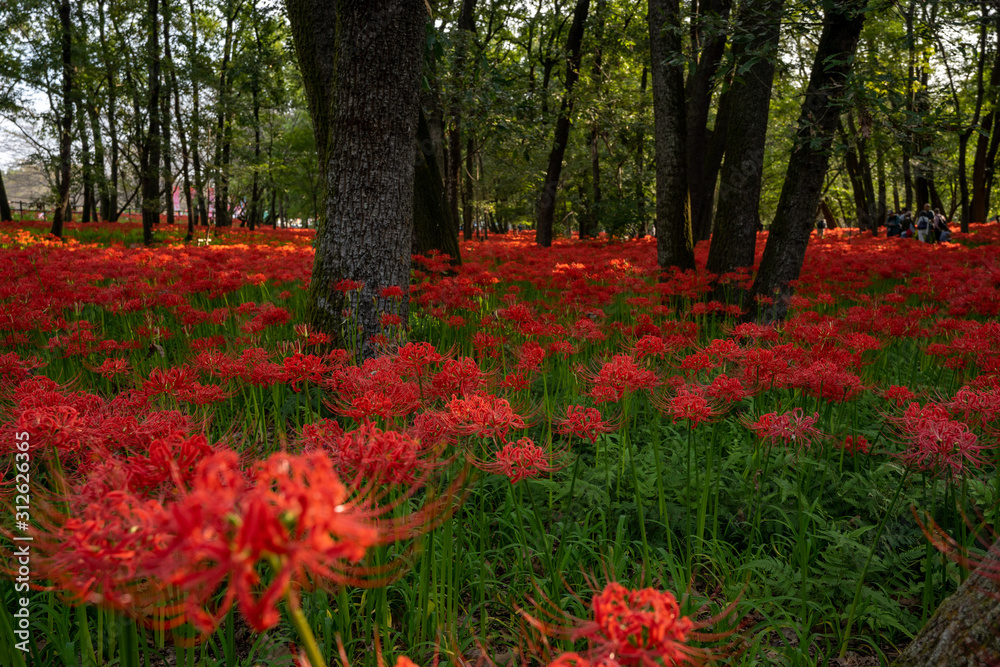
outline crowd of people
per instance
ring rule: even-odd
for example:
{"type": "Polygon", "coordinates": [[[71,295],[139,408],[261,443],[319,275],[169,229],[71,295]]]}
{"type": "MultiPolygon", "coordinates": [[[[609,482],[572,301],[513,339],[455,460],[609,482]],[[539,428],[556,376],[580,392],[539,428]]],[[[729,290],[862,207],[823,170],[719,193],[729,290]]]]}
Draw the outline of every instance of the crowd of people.
{"type": "MultiPolygon", "coordinates": [[[[931,243],[939,242],[943,243],[951,241],[951,233],[948,221],[939,209],[932,210],[930,204],[926,204],[915,218],[910,210],[904,210],[898,213],[890,210],[886,222],[886,237],[916,238],[920,241],[931,243]]],[[[816,224],[818,236],[822,238],[827,227],[825,219],[820,218],[816,224]]]]}
{"type": "Polygon", "coordinates": [[[898,213],[890,211],[886,222],[887,232],[887,237],[911,238],[916,237],[919,241],[932,243],[937,242],[949,242],[951,237],[948,221],[939,209],[932,210],[930,204],[925,204],[915,219],[909,209],[898,213]]]}

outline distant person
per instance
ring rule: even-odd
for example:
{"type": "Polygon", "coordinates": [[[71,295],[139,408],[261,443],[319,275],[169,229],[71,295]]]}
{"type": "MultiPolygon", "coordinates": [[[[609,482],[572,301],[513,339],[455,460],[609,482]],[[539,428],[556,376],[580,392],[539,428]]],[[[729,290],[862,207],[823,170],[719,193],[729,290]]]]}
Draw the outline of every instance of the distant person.
{"type": "Polygon", "coordinates": [[[900,220],[901,216],[890,210],[886,223],[887,231],[886,236],[889,237],[899,236],[902,230],[900,220]]]}
{"type": "Polygon", "coordinates": [[[928,238],[934,216],[930,204],[925,204],[916,221],[916,227],[917,237],[919,241],[925,242],[928,238]]]}
{"type": "Polygon", "coordinates": [[[825,218],[820,218],[816,221],[816,225],[817,233],[819,238],[823,238],[827,227],[827,223],[825,218]]]}
{"type": "Polygon", "coordinates": [[[901,226],[900,238],[912,238],[915,233],[915,226],[913,221],[911,212],[905,209],[900,219],[900,228],[901,226]]]}

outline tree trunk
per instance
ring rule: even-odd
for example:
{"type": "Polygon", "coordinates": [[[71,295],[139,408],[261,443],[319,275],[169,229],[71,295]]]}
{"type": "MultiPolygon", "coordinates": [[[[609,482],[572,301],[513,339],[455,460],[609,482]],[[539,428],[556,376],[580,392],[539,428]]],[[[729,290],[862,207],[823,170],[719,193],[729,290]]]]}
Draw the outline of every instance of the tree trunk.
{"type": "Polygon", "coordinates": [[[113,66],[105,32],[105,23],[104,4],[103,0],[98,0],[97,5],[99,21],[99,39],[105,71],[107,87],[107,114],[110,149],[109,181],[105,183],[107,200],[102,194],[102,205],[101,218],[106,221],[117,222],[119,214],[118,206],[119,168],[119,150],[117,124],[117,100],[115,74],[116,68],[113,66]]]}
{"type": "Polygon", "coordinates": [[[0,221],[12,221],[12,214],[3,181],[2,171],[0,173],[0,221]]]}
{"type": "Polygon", "coordinates": [[[69,217],[70,193],[70,180],[72,156],[73,88],[72,40],[72,31],[69,0],[61,0],[59,10],[62,62],[62,112],[59,124],[59,184],[58,200],[50,233],[55,236],[62,238],[64,221],[69,217]]]}
{"type": "Polygon", "coordinates": [[[83,197],[83,207],[81,215],[81,222],[90,223],[94,214],[94,189],[92,165],[89,136],[86,131],[86,115],[83,108],[83,99],[76,99],[76,123],[81,145],[81,170],[83,197]]]}
{"type": "MultiPolygon", "coordinates": [[[[982,87],[982,71],[979,71],[979,90],[977,90],[977,111],[980,103],[990,104],[990,111],[983,115],[979,123],[973,165],[972,188],[968,219],[963,214],[962,231],[967,233],[969,222],[985,222],[988,217],[988,197],[987,176],[989,147],[993,138],[1000,134],[1000,124],[996,109],[1000,101],[1000,15],[995,17],[997,41],[989,82],[990,99],[986,101],[982,87]]],[[[985,19],[989,11],[988,3],[981,3],[984,19],[983,31],[985,32],[985,19]]]]}
{"type": "MultiPolygon", "coordinates": [[[[581,239],[595,237],[598,231],[602,204],[601,174],[599,145],[601,136],[601,111],[599,107],[589,137],[590,164],[592,191],[592,202],[586,215],[581,217],[579,223],[579,235],[581,239]]],[[[598,0],[594,14],[596,21],[594,31],[594,55],[591,73],[591,82],[594,88],[599,101],[603,84],[603,43],[607,11],[607,0],[598,0]]]]}
{"type": "MultiPolygon", "coordinates": [[[[163,190],[166,208],[166,223],[172,226],[175,222],[175,214],[173,193],[174,185],[174,179],[172,159],[171,126],[171,97],[170,78],[166,76],[163,85],[166,90],[162,90],[160,95],[162,123],[162,168],[163,190]]],[[[162,0],[163,36],[165,44],[169,39],[170,15],[169,0],[162,0]]],[[[172,64],[166,56],[166,50],[164,66],[168,72],[172,69],[172,64]]]]}
{"type": "Polygon", "coordinates": [[[759,270],[745,305],[747,319],[756,319],[767,323],[784,319],[793,290],[792,284],[799,277],[813,225],[829,160],[829,152],[840,111],[840,103],[864,22],[867,0],[850,0],[835,6],[825,14],[823,31],[820,38],[798,123],[797,136],[759,270]]]}
{"type": "Polygon", "coordinates": [[[684,97],[683,64],[678,64],[681,47],[680,17],[678,0],[650,0],[648,13],[652,77],[656,174],[656,217],[655,222],[658,264],[661,268],[676,267],[683,269],[695,269],[688,189],[687,168],[686,113],[684,97]]]}
{"type": "Polygon", "coordinates": [[[232,123],[229,96],[230,79],[229,68],[232,52],[236,11],[231,0],[226,5],[226,22],[223,57],[220,67],[218,100],[219,110],[217,117],[216,170],[215,197],[215,218],[217,227],[231,227],[232,221],[229,208],[228,196],[232,141],[232,123]]]}
{"type": "Polygon", "coordinates": [[[159,222],[160,200],[159,174],[160,164],[160,127],[159,123],[160,65],[158,21],[159,0],[148,0],[147,9],[148,32],[147,45],[149,97],[147,106],[148,130],[141,152],[142,188],[142,222],[144,243],[149,246],[152,242],[153,226],[159,222]]]}
{"type": "Polygon", "coordinates": [[[422,0],[374,0],[365,3],[319,0],[287,0],[288,13],[310,109],[322,109],[314,124],[329,120],[327,149],[320,148],[328,180],[324,221],[316,236],[316,257],[309,289],[307,317],[313,325],[347,343],[359,342],[356,350],[365,358],[378,353],[382,315],[398,315],[406,324],[413,226],[414,148],[418,117],[418,93],[428,9],[422,0]],[[344,279],[364,283],[359,289],[342,293],[335,286],[344,279]],[[381,296],[382,289],[395,286],[403,288],[403,299],[381,296]],[[332,104],[326,109],[322,99],[332,104]]]}
{"type": "Polygon", "coordinates": [[[417,144],[414,186],[413,239],[412,254],[427,254],[435,249],[449,256],[453,264],[461,264],[458,237],[455,226],[450,217],[451,212],[449,208],[440,170],[437,164],[437,155],[426,117],[420,112],[417,134],[417,144]]]}
{"type": "Polygon", "coordinates": [[[536,216],[537,222],[536,243],[544,247],[551,246],[553,235],[553,226],[556,202],[563,161],[569,136],[573,106],[572,90],[579,77],[582,43],[590,0],[577,0],[567,40],[567,50],[569,54],[565,78],[565,90],[555,128],[553,147],[550,153],[546,175],[541,191],[536,202],[536,216]]]}
{"type": "Polygon", "coordinates": [[[473,203],[475,195],[472,173],[474,165],[474,158],[475,150],[474,137],[468,132],[466,144],[464,179],[464,186],[462,190],[462,200],[463,204],[462,217],[463,238],[467,241],[472,239],[473,231],[473,203]]]}
{"type": "Polygon", "coordinates": [[[189,151],[185,126],[182,120],[179,89],[177,83],[176,70],[172,58],[169,33],[165,28],[164,37],[164,52],[165,58],[170,64],[169,70],[170,88],[173,93],[174,112],[181,148],[181,170],[187,216],[187,231],[185,237],[186,242],[192,241],[194,236],[194,226],[197,217],[193,209],[189,164],[189,151]]]}
{"type": "MultiPolygon", "coordinates": [[[[752,267],[755,256],[756,232],[759,225],[759,208],[771,92],[779,37],[783,0],[751,0],[740,7],[737,23],[740,27],[740,34],[734,37],[734,58],[738,69],[750,62],[749,69],[731,83],[726,102],[740,110],[728,120],[725,157],[722,168],[717,214],[707,264],[707,270],[719,276],[741,267],[752,267]]],[[[727,291],[728,296],[736,303],[742,302],[742,295],[727,291]]]]}
{"type": "Polygon", "coordinates": [[[707,240],[711,232],[712,214],[715,195],[716,175],[706,173],[707,149],[711,133],[707,126],[715,84],[715,77],[725,49],[726,32],[715,28],[706,33],[701,26],[705,17],[711,17],[711,23],[726,24],[731,8],[731,0],[710,0],[706,2],[699,2],[699,9],[703,16],[701,21],[692,22],[699,25],[700,41],[704,44],[698,57],[694,70],[688,80],[686,90],[687,162],[692,231],[695,240],[707,240]]]}
{"type": "MultiPolygon", "coordinates": [[[[451,121],[448,137],[448,157],[445,181],[452,222],[457,226],[460,220],[459,204],[461,191],[461,166],[462,162],[461,147],[461,128],[462,112],[460,96],[457,91],[452,97],[450,113],[451,121]]],[[[455,66],[454,77],[457,82],[456,90],[464,90],[465,68],[468,45],[475,27],[475,8],[477,0],[462,0],[457,26],[455,66]]],[[[464,240],[469,240],[470,236],[466,235],[464,240]]]]}
{"type": "Polygon", "coordinates": [[[958,589],[955,593],[944,601],[910,644],[899,656],[892,667],[989,667],[997,664],[1000,659],[1000,539],[993,544],[983,563],[958,589]]]}
{"type": "Polygon", "coordinates": [[[635,195],[639,225],[637,234],[638,238],[645,238],[647,231],[647,222],[645,206],[645,193],[644,182],[645,162],[644,151],[645,127],[642,118],[644,114],[647,87],[648,67],[644,65],[642,71],[640,89],[640,119],[636,125],[635,185],[635,195]]]}

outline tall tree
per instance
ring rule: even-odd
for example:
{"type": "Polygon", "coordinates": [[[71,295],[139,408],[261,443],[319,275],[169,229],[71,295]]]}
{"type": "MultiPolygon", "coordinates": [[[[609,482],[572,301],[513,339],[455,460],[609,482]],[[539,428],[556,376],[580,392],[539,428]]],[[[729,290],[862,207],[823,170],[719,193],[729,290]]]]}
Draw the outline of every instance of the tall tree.
{"type": "Polygon", "coordinates": [[[556,201],[562,169],[562,165],[568,142],[573,106],[573,89],[579,77],[582,43],[590,0],[577,0],[570,29],[567,38],[567,61],[565,79],[565,89],[555,127],[553,146],[549,156],[547,171],[536,205],[536,217],[537,223],[536,244],[546,247],[551,246],[553,235],[553,227],[556,201]]]}
{"type": "Polygon", "coordinates": [[[159,0],[148,0],[147,9],[147,39],[148,89],[147,108],[148,128],[143,142],[140,161],[142,178],[142,222],[144,243],[149,246],[153,240],[153,226],[159,223],[160,207],[160,141],[161,137],[159,116],[160,104],[159,0]]]}
{"type": "MultiPolygon", "coordinates": [[[[451,122],[448,134],[448,155],[446,181],[445,185],[448,192],[449,206],[453,223],[457,225],[459,220],[459,195],[461,187],[461,166],[462,162],[461,139],[462,112],[461,92],[464,88],[464,83],[469,45],[475,30],[475,9],[477,0],[462,0],[455,36],[456,42],[456,52],[454,70],[454,75],[457,82],[452,98],[452,104],[450,112],[451,122]]],[[[467,230],[463,229],[465,240],[471,239],[471,227],[467,230]]]]}
{"type": "MultiPolygon", "coordinates": [[[[739,7],[733,39],[734,67],[738,73],[730,85],[727,101],[740,110],[728,120],[725,158],[722,166],[717,215],[706,268],[718,276],[741,267],[751,268],[755,257],[756,233],[760,218],[759,210],[771,94],[780,33],[782,0],[747,0],[739,7]]],[[[741,299],[742,295],[733,294],[734,300],[741,299]]]]}
{"type": "Polygon", "coordinates": [[[785,318],[795,279],[799,277],[818,208],[830,157],[830,149],[839,117],[842,100],[865,18],[867,0],[837,0],[828,4],[824,16],[822,33],[819,40],[797,126],[796,138],[760,267],[745,305],[747,318],[770,322],[785,318]]]}
{"type": "Polygon", "coordinates": [[[360,340],[359,352],[365,357],[377,354],[383,314],[407,319],[412,239],[414,166],[414,146],[418,117],[418,88],[428,6],[421,0],[375,0],[363,4],[346,0],[286,0],[295,46],[317,138],[317,148],[326,182],[326,204],[316,239],[316,257],[309,289],[308,316],[312,324],[344,341],[360,340]],[[358,281],[360,288],[347,292],[337,289],[341,280],[358,281]],[[383,288],[402,287],[404,297],[383,296],[383,288]]]}
{"type": "Polygon", "coordinates": [[[661,268],[674,267],[685,269],[695,268],[688,188],[687,169],[686,114],[684,91],[683,62],[681,56],[681,26],[678,0],[650,0],[648,14],[652,77],[656,174],[656,217],[655,222],[658,264],[661,268]]]}
{"type": "MultiPolygon", "coordinates": [[[[712,210],[718,171],[720,164],[706,149],[713,134],[708,125],[717,73],[724,52],[727,39],[726,21],[731,10],[732,0],[692,0],[692,15],[689,21],[691,40],[691,70],[685,85],[686,111],[687,168],[692,230],[695,240],[707,240],[711,231],[712,210]]],[[[726,132],[724,124],[717,124],[716,130],[726,132]]]]}
{"type": "Polygon", "coordinates": [[[59,186],[58,199],[50,234],[62,238],[64,221],[69,217],[72,151],[73,96],[72,29],[70,0],[61,0],[59,7],[60,38],[62,63],[62,106],[59,127],[59,186]]]}

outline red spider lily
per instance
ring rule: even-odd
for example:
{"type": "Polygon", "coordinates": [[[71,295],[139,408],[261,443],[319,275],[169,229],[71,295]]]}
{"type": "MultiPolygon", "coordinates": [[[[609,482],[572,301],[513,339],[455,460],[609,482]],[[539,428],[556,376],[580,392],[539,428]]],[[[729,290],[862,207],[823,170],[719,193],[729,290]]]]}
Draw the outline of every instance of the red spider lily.
{"type": "Polygon", "coordinates": [[[970,431],[967,424],[952,419],[944,406],[930,403],[922,407],[917,403],[911,403],[902,415],[889,418],[900,428],[907,449],[900,455],[904,463],[920,470],[939,472],[946,471],[956,478],[966,472],[968,467],[979,468],[986,462],[981,456],[981,452],[992,447],[980,443],[977,435],[970,431]]]}
{"type": "Polygon", "coordinates": [[[859,453],[864,454],[868,454],[870,450],[870,444],[864,436],[847,436],[844,441],[843,444],[844,451],[853,456],[859,453]]]}
{"type": "Polygon", "coordinates": [[[747,397],[749,394],[743,386],[742,382],[737,378],[731,378],[724,374],[720,374],[714,378],[712,382],[704,388],[707,396],[723,404],[737,403],[747,397]]]}
{"type": "Polygon", "coordinates": [[[729,636],[733,631],[721,633],[702,633],[701,629],[715,624],[730,614],[735,607],[735,602],[715,616],[698,622],[681,615],[679,602],[671,592],[652,588],[630,589],[612,581],[590,601],[591,619],[575,619],[561,612],[555,615],[557,622],[547,622],[521,611],[522,615],[531,626],[543,636],[543,653],[548,653],[548,638],[572,641],[586,641],[588,647],[581,653],[572,652],[561,654],[547,664],[564,667],[658,667],[702,664],[733,652],[731,646],[713,649],[692,646],[691,642],[714,642],[729,636]]]}
{"type": "Polygon", "coordinates": [[[567,405],[566,410],[566,417],[562,419],[554,419],[553,422],[556,427],[556,432],[562,435],[572,435],[588,440],[594,445],[600,433],[611,433],[618,427],[605,421],[598,409],[594,408],[575,405],[567,405]]]}
{"type": "Polygon", "coordinates": [[[527,478],[537,477],[558,470],[562,467],[554,462],[560,457],[547,452],[536,444],[528,437],[523,437],[512,443],[508,443],[499,451],[495,452],[495,461],[489,462],[470,460],[473,465],[486,472],[507,476],[513,484],[527,478]]]}
{"type": "Polygon", "coordinates": [[[518,430],[526,427],[525,419],[515,412],[507,400],[490,394],[479,394],[461,398],[453,397],[446,406],[445,418],[452,432],[458,435],[472,435],[482,438],[493,438],[505,440],[510,430],[518,430]]]}
{"type": "Polygon", "coordinates": [[[302,439],[304,447],[307,451],[312,449],[321,448],[327,446],[335,440],[343,435],[343,429],[335,420],[329,419],[321,419],[316,422],[309,424],[304,424],[302,428],[302,439]]]}
{"type": "Polygon", "coordinates": [[[676,392],[672,397],[654,400],[654,405],[662,412],[669,413],[674,423],[681,420],[688,420],[693,428],[704,422],[709,421],[720,414],[719,409],[711,404],[702,388],[696,385],[682,385],[676,388],[676,392]]]}
{"type": "Polygon", "coordinates": [[[766,413],[753,422],[746,418],[741,420],[747,428],[753,431],[764,442],[770,444],[780,443],[789,444],[795,444],[797,448],[807,447],[814,441],[824,437],[823,433],[813,426],[819,421],[819,414],[815,413],[811,416],[806,416],[800,407],[789,412],[781,413],[766,413]]]}
{"type": "Polygon", "coordinates": [[[321,382],[328,369],[322,359],[314,355],[305,355],[298,352],[284,358],[282,362],[283,368],[280,381],[289,385],[295,392],[299,392],[299,384],[303,382],[309,382],[315,385],[321,382]]]}
{"type": "Polygon", "coordinates": [[[437,352],[433,345],[426,343],[411,342],[400,347],[396,354],[396,365],[401,373],[408,373],[420,378],[429,374],[425,369],[432,365],[441,362],[445,356],[437,352]]]}
{"type": "Polygon", "coordinates": [[[349,478],[361,478],[375,482],[394,485],[412,484],[429,470],[444,464],[437,459],[439,452],[424,446],[422,442],[406,434],[393,431],[384,431],[370,424],[365,425],[326,442],[325,448],[338,472],[349,478]]]}
{"type": "Polygon", "coordinates": [[[482,372],[474,359],[465,357],[457,359],[448,359],[443,363],[440,371],[434,375],[431,384],[431,391],[434,396],[442,398],[455,395],[466,395],[478,393],[485,387],[487,375],[482,372]]]}
{"type": "Polygon", "coordinates": [[[126,359],[116,358],[108,358],[103,361],[101,365],[90,369],[109,380],[116,376],[125,374],[130,372],[130,365],[126,359]]]}
{"type": "Polygon", "coordinates": [[[888,389],[882,392],[882,397],[888,401],[892,401],[900,405],[908,403],[914,399],[916,395],[906,387],[894,385],[891,385],[888,389]]]}
{"type": "Polygon", "coordinates": [[[597,373],[584,373],[585,378],[595,386],[590,393],[596,403],[621,401],[625,395],[640,390],[650,390],[659,385],[660,381],[654,372],[638,366],[633,358],[627,355],[615,355],[611,361],[605,363],[597,373]]]}
{"type": "Polygon", "coordinates": [[[403,288],[397,285],[387,287],[380,289],[380,297],[388,299],[402,299],[404,292],[403,288]]]}
{"type": "Polygon", "coordinates": [[[365,283],[348,279],[342,279],[332,286],[334,290],[339,291],[346,294],[348,292],[360,290],[364,287],[365,283]]]}

